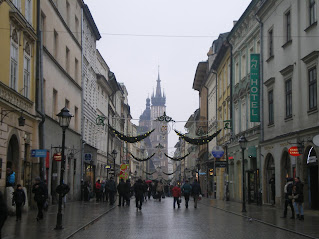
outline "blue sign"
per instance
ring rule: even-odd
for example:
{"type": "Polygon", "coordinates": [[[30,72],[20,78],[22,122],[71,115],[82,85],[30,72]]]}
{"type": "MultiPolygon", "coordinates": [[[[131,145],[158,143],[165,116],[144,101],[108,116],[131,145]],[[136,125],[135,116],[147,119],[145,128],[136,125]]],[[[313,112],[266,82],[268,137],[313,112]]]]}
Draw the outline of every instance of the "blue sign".
{"type": "Polygon", "coordinates": [[[212,154],[215,158],[222,158],[224,154],[224,152],[223,148],[219,146],[215,146],[213,149],[212,154]]]}
{"type": "Polygon", "coordinates": [[[31,151],[31,157],[46,157],[47,154],[47,150],[45,149],[34,149],[32,150],[31,151]]]}
{"type": "Polygon", "coordinates": [[[84,157],[86,161],[91,161],[92,159],[92,154],[90,153],[85,153],[85,156],[84,157]]]}

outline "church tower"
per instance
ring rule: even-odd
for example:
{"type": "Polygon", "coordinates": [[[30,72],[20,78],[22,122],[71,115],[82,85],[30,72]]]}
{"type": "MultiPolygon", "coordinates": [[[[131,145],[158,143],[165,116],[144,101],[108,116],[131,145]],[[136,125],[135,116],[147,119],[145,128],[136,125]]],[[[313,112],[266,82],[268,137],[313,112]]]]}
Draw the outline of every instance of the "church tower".
{"type": "Polygon", "coordinates": [[[143,113],[140,117],[139,122],[139,129],[141,132],[145,132],[149,130],[156,129],[146,140],[146,144],[148,149],[148,155],[155,153],[154,157],[148,163],[148,171],[150,172],[159,171],[148,178],[152,179],[161,178],[165,179],[169,178],[164,174],[160,172],[168,173],[168,160],[164,153],[168,154],[168,133],[166,129],[167,124],[163,121],[160,122],[155,120],[159,117],[163,116],[166,111],[166,97],[164,92],[162,93],[160,76],[158,72],[158,76],[156,88],[156,92],[152,94],[151,99],[147,98],[146,101],[146,108],[143,113]],[[159,149],[159,146],[164,147],[159,149]]]}

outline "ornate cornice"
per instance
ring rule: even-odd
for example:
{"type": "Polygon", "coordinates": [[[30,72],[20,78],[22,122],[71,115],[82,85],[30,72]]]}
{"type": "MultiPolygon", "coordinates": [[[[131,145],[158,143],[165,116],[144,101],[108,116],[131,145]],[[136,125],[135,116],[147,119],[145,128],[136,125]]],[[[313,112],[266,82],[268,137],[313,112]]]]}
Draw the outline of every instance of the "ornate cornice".
{"type": "Polygon", "coordinates": [[[0,98],[13,105],[14,106],[27,112],[32,112],[33,105],[34,103],[30,100],[19,94],[19,93],[5,85],[4,83],[0,82],[0,98]]]}

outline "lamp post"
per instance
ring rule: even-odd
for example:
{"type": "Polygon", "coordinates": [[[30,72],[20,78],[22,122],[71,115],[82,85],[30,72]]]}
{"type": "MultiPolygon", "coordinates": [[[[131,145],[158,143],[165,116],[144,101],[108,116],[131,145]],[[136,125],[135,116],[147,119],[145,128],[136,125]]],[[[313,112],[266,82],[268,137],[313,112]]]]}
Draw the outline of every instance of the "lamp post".
{"type": "MultiPolygon", "coordinates": [[[[61,160],[60,177],[60,184],[57,189],[60,188],[58,189],[63,189],[63,179],[65,168],[65,152],[64,154],[65,148],[65,132],[68,127],[69,127],[70,121],[73,116],[69,112],[69,111],[65,106],[58,115],[57,113],[57,115],[59,119],[59,125],[61,126],[63,134],[62,137],[62,150],[61,154],[62,158],[61,160]]],[[[63,229],[62,224],[62,200],[63,196],[68,192],[61,191],[59,190],[59,201],[58,205],[57,222],[55,229],[63,229]]]]}
{"type": "Polygon", "coordinates": [[[113,157],[114,172],[114,180],[116,183],[116,164],[115,160],[116,162],[117,151],[114,149],[111,153],[113,157]]]}
{"type": "Polygon", "coordinates": [[[246,148],[247,142],[247,138],[246,140],[245,136],[241,136],[238,141],[242,150],[242,189],[243,193],[242,202],[242,212],[246,212],[245,195],[245,174],[244,157],[244,151],[246,148]]]}

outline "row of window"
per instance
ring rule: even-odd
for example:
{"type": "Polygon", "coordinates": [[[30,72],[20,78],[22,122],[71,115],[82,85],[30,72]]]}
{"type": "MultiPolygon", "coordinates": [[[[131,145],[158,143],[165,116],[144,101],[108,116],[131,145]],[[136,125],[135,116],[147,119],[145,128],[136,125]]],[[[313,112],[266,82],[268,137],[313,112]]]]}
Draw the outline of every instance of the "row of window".
{"type": "MultiPolygon", "coordinates": [[[[317,109],[317,69],[318,68],[314,67],[308,70],[308,105],[309,111],[312,111],[317,109]]],[[[285,118],[287,119],[292,117],[293,104],[292,103],[292,80],[291,78],[285,81],[285,118]]],[[[268,124],[273,126],[275,117],[274,110],[274,94],[273,90],[269,90],[271,91],[268,91],[268,124]]]]}
{"type": "MultiPolygon", "coordinates": [[[[27,21],[32,25],[32,11],[33,7],[32,9],[33,4],[32,0],[25,0],[25,15],[24,15],[27,21]]],[[[22,8],[21,10],[21,0],[11,0],[15,7],[21,12],[22,8]]]]}

